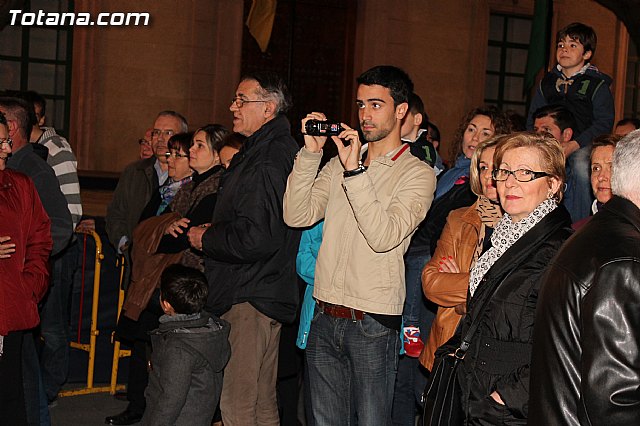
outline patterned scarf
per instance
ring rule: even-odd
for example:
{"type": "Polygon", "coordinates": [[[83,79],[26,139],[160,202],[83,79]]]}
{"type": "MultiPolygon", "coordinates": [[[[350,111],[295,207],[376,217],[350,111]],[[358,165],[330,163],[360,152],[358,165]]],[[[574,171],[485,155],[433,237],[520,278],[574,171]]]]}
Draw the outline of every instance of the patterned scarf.
{"type": "Polygon", "coordinates": [[[497,260],[519,239],[532,228],[549,213],[557,207],[556,201],[552,198],[548,198],[539,205],[525,218],[517,222],[512,222],[511,217],[508,213],[505,213],[496,226],[494,231],[491,237],[492,247],[485,252],[478,260],[471,270],[469,289],[472,297],[481,280],[497,260]]]}
{"type": "Polygon", "coordinates": [[[157,216],[163,213],[166,208],[170,203],[173,199],[176,194],[181,187],[192,180],[192,176],[191,175],[178,181],[174,180],[170,177],[159,189],[161,198],[161,202],[156,213],[157,216]]]}
{"type": "Polygon", "coordinates": [[[475,265],[475,263],[481,255],[484,247],[486,232],[486,228],[494,228],[501,218],[502,216],[502,211],[499,204],[497,202],[493,202],[484,196],[480,196],[476,204],[476,210],[481,220],[481,224],[478,241],[472,260],[471,266],[475,265]]]}

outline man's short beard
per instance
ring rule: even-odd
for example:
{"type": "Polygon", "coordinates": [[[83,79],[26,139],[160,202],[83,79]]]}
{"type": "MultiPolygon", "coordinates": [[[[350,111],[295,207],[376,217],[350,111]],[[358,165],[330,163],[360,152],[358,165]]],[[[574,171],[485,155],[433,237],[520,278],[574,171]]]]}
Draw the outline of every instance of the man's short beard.
{"type": "Polygon", "coordinates": [[[377,129],[368,134],[363,131],[363,136],[366,142],[376,142],[381,140],[387,137],[391,132],[391,130],[377,129]]]}

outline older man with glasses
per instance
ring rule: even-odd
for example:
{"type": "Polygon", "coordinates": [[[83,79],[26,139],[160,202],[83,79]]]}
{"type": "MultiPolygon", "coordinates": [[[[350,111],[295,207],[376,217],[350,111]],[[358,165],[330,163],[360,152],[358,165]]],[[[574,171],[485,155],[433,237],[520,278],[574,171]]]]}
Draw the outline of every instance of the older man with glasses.
{"type": "Polygon", "coordinates": [[[244,425],[280,425],[276,401],[276,378],[281,324],[294,322],[296,314],[298,295],[295,261],[300,234],[285,225],[282,214],[282,202],[287,180],[298,147],[290,132],[290,125],[284,114],[289,105],[287,88],[279,77],[271,73],[256,73],[242,79],[230,107],[233,117],[233,131],[248,137],[239,153],[234,156],[222,179],[210,227],[191,227],[188,233],[191,246],[204,251],[206,273],[210,288],[207,309],[231,324],[230,340],[232,355],[226,368],[220,405],[225,426],[244,425]]]}
{"type": "MultiPolygon", "coordinates": [[[[106,231],[110,241],[116,248],[119,254],[125,255],[126,272],[123,281],[126,287],[129,280],[131,260],[130,249],[133,230],[138,223],[142,212],[154,193],[167,180],[168,174],[167,142],[173,134],[185,132],[189,129],[186,119],[179,113],[167,110],[159,113],[156,118],[150,134],[151,138],[150,142],[154,155],[149,158],[137,161],[126,167],[120,177],[111,202],[107,208],[106,231]]],[[[127,397],[129,404],[126,410],[116,415],[106,417],[105,423],[115,425],[126,425],[140,422],[146,406],[144,394],[148,379],[144,342],[133,347],[129,370],[127,397]]]]}

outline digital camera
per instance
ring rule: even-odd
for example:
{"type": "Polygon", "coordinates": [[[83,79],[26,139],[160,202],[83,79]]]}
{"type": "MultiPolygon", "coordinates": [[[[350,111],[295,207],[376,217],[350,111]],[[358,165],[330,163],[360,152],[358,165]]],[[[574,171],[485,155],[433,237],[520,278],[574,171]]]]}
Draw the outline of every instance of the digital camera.
{"type": "Polygon", "coordinates": [[[339,122],[330,121],[308,120],[305,125],[305,131],[307,135],[314,136],[336,136],[340,134],[344,129],[339,122]]]}

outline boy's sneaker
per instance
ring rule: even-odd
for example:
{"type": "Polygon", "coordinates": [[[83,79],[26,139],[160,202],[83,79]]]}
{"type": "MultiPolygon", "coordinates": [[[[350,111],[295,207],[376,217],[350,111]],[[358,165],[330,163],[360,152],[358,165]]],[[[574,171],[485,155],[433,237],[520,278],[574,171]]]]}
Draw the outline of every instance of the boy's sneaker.
{"type": "Polygon", "coordinates": [[[409,326],[403,328],[403,342],[405,353],[405,355],[415,358],[419,357],[421,352],[424,347],[424,344],[420,338],[420,328],[413,326],[409,326]]]}

